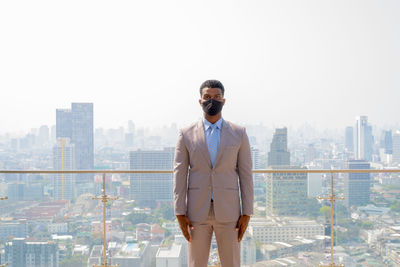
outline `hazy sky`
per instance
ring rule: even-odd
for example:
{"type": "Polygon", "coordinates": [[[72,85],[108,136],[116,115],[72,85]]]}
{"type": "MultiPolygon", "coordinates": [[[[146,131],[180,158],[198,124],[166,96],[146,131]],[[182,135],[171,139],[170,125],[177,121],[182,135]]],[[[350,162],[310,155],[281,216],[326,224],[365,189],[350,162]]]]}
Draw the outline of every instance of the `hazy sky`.
{"type": "Polygon", "coordinates": [[[200,83],[211,78],[220,79],[226,87],[226,104],[223,111],[224,118],[241,123],[263,123],[267,125],[300,125],[307,123],[320,128],[340,127],[354,123],[355,116],[365,113],[373,124],[398,124],[400,120],[400,1],[367,0],[303,1],[266,0],[226,1],[83,1],[0,1],[0,133],[25,130],[45,124],[55,124],[55,108],[69,108],[71,102],[94,102],[95,127],[118,127],[131,119],[138,125],[152,126],[175,122],[182,126],[198,119],[202,113],[198,103],[200,83]]]}

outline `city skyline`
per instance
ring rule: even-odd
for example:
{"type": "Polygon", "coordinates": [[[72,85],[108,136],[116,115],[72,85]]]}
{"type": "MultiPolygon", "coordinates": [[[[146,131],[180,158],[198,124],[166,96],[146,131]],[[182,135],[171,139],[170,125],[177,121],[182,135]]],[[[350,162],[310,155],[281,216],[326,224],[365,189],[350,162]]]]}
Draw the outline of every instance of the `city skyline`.
{"type": "MultiPolygon", "coordinates": [[[[360,117],[360,114],[352,118],[348,124],[342,123],[336,127],[318,127],[318,125],[305,121],[296,125],[290,124],[284,124],[283,122],[271,123],[259,122],[252,123],[244,121],[242,122],[234,121],[244,126],[257,127],[257,126],[269,128],[271,131],[277,128],[286,128],[291,130],[300,131],[308,128],[321,133],[328,131],[336,132],[337,133],[341,132],[350,125],[353,124],[357,117],[360,117]]],[[[103,125],[94,125],[93,130],[117,130],[123,128],[124,132],[130,133],[130,123],[134,123],[135,130],[157,132],[159,132],[166,128],[172,127],[176,127],[178,130],[195,122],[201,119],[203,115],[200,115],[191,121],[186,123],[172,122],[162,122],[150,125],[148,124],[140,124],[128,118],[128,120],[123,122],[120,124],[116,124],[108,127],[103,125]]],[[[6,129],[0,130],[0,137],[21,137],[30,134],[41,135],[41,132],[46,126],[50,136],[54,129],[54,137],[57,131],[56,126],[55,113],[54,115],[54,123],[48,124],[41,124],[33,125],[33,127],[22,127],[19,131],[14,131],[6,129]]],[[[400,131],[400,123],[388,123],[382,124],[369,120],[371,126],[374,133],[380,130],[390,130],[394,132],[400,131]]],[[[96,119],[95,111],[93,112],[94,122],[96,119]]],[[[230,119],[223,116],[226,120],[235,121],[230,119]]],[[[55,108],[59,111],[64,109],[55,108]]],[[[369,118],[371,117],[367,114],[365,114],[369,118]]]]}
{"type": "Polygon", "coordinates": [[[300,2],[253,1],[242,3],[219,2],[189,3],[179,1],[150,3],[125,2],[115,5],[93,1],[48,4],[44,1],[39,3],[24,2],[25,9],[15,2],[0,2],[0,31],[4,41],[0,43],[1,58],[0,65],[2,96],[0,103],[1,134],[7,131],[13,132],[55,123],[53,113],[56,108],[65,107],[72,102],[95,102],[95,127],[115,128],[131,119],[138,125],[150,126],[176,122],[181,126],[192,122],[202,115],[198,100],[198,88],[204,80],[212,78],[220,79],[225,84],[227,101],[222,115],[231,121],[256,124],[260,122],[275,127],[286,125],[296,127],[306,122],[321,128],[340,127],[351,124],[355,116],[367,114],[370,121],[379,125],[398,124],[400,85],[399,79],[400,39],[398,33],[400,3],[396,1],[337,1],[333,3],[309,0],[300,2]],[[211,7],[216,17],[207,16],[211,7]],[[154,3],[160,8],[154,9],[154,3]]]}

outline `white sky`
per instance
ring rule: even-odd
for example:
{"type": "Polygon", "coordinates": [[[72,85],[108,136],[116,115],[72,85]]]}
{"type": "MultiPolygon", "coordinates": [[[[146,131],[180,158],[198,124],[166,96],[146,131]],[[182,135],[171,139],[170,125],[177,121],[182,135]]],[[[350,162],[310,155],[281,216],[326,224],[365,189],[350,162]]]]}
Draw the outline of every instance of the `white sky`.
{"type": "Polygon", "coordinates": [[[308,123],[319,128],[343,127],[354,123],[355,116],[365,113],[373,124],[398,124],[400,111],[400,1],[337,0],[333,1],[283,1],[250,0],[242,1],[83,1],[0,1],[0,133],[25,130],[45,124],[55,124],[55,108],[69,108],[71,102],[94,102],[95,127],[119,127],[131,119],[139,126],[153,126],[177,122],[180,127],[198,119],[202,113],[197,101],[199,97],[198,88],[205,79],[214,78],[221,80],[226,88],[226,104],[223,111],[224,118],[241,123],[263,123],[267,125],[300,125],[308,123]]]}

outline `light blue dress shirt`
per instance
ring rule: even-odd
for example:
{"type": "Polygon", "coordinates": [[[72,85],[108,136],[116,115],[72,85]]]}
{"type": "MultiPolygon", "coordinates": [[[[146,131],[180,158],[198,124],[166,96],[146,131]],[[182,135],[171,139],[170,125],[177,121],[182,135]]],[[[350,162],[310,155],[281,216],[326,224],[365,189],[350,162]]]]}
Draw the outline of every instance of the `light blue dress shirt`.
{"type": "MultiPolygon", "coordinates": [[[[222,122],[222,116],[218,121],[213,124],[208,121],[204,118],[203,119],[204,131],[207,145],[210,156],[212,167],[214,167],[215,162],[217,155],[220,143],[220,139],[222,122]]],[[[211,199],[213,199],[213,191],[212,194],[211,199]]]]}

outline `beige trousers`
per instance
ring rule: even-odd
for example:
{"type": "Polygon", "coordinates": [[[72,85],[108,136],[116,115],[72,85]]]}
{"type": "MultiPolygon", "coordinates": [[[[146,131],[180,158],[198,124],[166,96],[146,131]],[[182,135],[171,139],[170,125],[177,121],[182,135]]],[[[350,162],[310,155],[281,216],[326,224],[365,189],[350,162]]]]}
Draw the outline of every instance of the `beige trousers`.
{"type": "Polygon", "coordinates": [[[192,222],[194,229],[190,231],[192,242],[188,244],[188,267],[207,267],[208,265],[209,254],[213,231],[214,231],[217,243],[220,260],[222,267],[240,267],[240,244],[238,241],[238,232],[235,230],[237,222],[220,223],[215,220],[213,204],[212,202],[207,220],[204,222],[192,222]]]}

